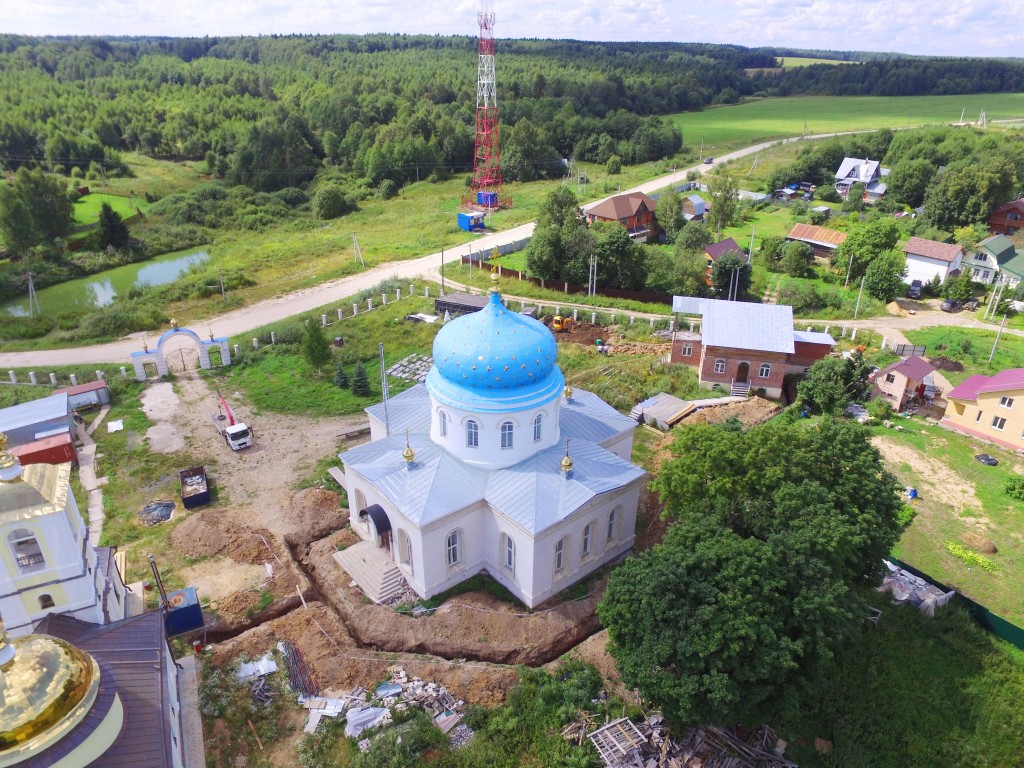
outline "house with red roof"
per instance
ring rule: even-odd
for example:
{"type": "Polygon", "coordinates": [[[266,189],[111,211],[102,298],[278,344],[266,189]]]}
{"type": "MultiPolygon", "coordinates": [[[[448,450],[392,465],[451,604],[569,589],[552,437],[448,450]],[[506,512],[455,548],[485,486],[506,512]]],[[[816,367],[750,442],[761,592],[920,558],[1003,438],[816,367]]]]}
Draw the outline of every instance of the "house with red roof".
{"type": "Polygon", "coordinates": [[[932,375],[936,369],[930,362],[920,356],[910,356],[894,363],[877,373],[874,382],[876,396],[880,396],[890,401],[894,408],[901,410],[905,404],[916,396],[923,400],[935,397],[942,392],[936,388],[932,375]]]}
{"type": "Polygon", "coordinates": [[[722,241],[708,245],[703,249],[708,258],[706,268],[706,279],[709,285],[711,273],[714,265],[720,258],[728,253],[734,253],[746,258],[746,254],[740,247],[733,238],[730,237],[722,241]]]}
{"type": "Polygon", "coordinates": [[[964,252],[962,246],[912,236],[903,247],[906,260],[906,271],[903,281],[910,285],[914,280],[919,280],[924,284],[930,283],[937,275],[940,281],[944,281],[949,277],[960,273],[964,252]]]}
{"type": "Polygon", "coordinates": [[[825,259],[830,259],[835,250],[844,242],[847,237],[846,233],[824,227],[801,223],[796,223],[786,237],[787,241],[803,242],[811,247],[816,258],[825,259]]]}
{"type": "Polygon", "coordinates": [[[656,233],[654,222],[655,201],[644,193],[637,192],[615,195],[586,208],[585,213],[588,225],[598,221],[618,222],[627,229],[632,239],[645,242],[654,238],[656,233]]]}
{"type": "Polygon", "coordinates": [[[1016,200],[999,205],[994,208],[988,220],[989,229],[993,234],[1012,235],[1024,227],[1024,198],[1016,200]]]}
{"type": "Polygon", "coordinates": [[[1024,368],[1002,370],[993,376],[972,375],[955,387],[946,395],[947,407],[941,423],[959,432],[985,439],[1012,450],[1024,450],[1024,368]]]}

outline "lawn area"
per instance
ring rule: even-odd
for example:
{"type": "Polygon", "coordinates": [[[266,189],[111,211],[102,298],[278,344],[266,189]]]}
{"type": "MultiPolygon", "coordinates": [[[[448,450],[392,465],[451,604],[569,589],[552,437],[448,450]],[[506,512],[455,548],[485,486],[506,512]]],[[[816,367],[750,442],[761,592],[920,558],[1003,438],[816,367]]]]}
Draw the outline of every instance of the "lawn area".
{"type": "Polygon", "coordinates": [[[133,175],[129,177],[87,181],[91,189],[115,195],[127,197],[139,197],[145,199],[147,195],[153,201],[174,193],[187,190],[206,179],[205,170],[206,162],[194,161],[174,162],[152,158],[142,154],[130,152],[122,152],[122,158],[129,166],[133,175]]]}
{"type": "Polygon", "coordinates": [[[1003,369],[1024,367],[1024,337],[1003,333],[999,340],[992,362],[987,362],[998,332],[950,326],[942,326],[904,332],[910,343],[927,346],[926,357],[932,358],[940,355],[963,363],[965,371],[943,371],[943,375],[955,386],[972,374],[992,375],[1003,369]]]}
{"type": "Polygon", "coordinates": [[[785,756],[805,768],[919,768],[960,767],[1017,768],[1024,753],[1024,708],[1019,707],[1024,691],[1024,654],[977,627],[963,609],[951,605],[930,619],[910,607],[893,607],[885,595],[876,595],[872,602],[883,612],[877,626],[866,624],[862,638],[847,649],[806,699],[799,716],[773,724],[789,743],[785,756]],[[816,752],[813,745],[818,737],[833,741],[833,751],[825,756],[816,752]]]}
{"type": "Polygon", "coordinates": [[[684,143],[691,147],[699,146],[703,137],[705,151],[712,149],[719,154],[751,144],[792,136],[847,131],[910,127],[928,124],[957,122],[963,109],[967,118],[973,119],[984,109],[989,120],[1024,117],[1024,93],[1009,94],[977,94],[954,96],[872,97],[791,97],[756,100],[737,105],[711,108],[704,111],[675,114],[669,117],[684,134],[684,143]]]}
{"type": "Polygon", "coordinates": [[[915,504],[917,515],[902,537],[893,554],[939,581],[960,591],[1018,626],[1024,625],[1024,505],[1005,494],[1006,481],[1024,471],[1024,461],[1010,452],[978,440],[945,430],[915,418],[898,420],[906,428],[903,432],[873,426],[874,442],[882,452],[889,469],[897,475],[903,485],[917,488],[920,496],[915,504]],[[994,566],[993,570],[969,565],[949,552],[946,544],[955,543],[974,550],[962,537],[970,534],[995,543],[998,552],[984,555],[994,566]],[[982,451],[999,458],[999,466],[989,467],[972,458],[982,451]]]}
{"type": "Polygon", "coordinates": [[[111,194],[92,192],[75,202],[73,212],[74,221],[80,225],[92,225],[98,221],[102,205],[106,203],[123,218],[127,218],[136,214],[136,207],[144,213],[149,209],[149,205],[142,197],[129,197],[111,194]]]}

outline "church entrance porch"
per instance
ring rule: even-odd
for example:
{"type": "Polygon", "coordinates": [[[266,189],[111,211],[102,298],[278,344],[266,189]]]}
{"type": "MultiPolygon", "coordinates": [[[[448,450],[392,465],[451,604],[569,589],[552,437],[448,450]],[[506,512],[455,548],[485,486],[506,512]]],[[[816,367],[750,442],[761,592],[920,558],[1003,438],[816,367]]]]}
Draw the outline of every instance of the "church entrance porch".
{"type": "Polygon", "coordinates": [[[363,592],[375,603],[385,603],[409,588],[397,565],[382,548],[369,541],[361,541],[333,554],[333,559],[356,583],[363,592]]]}

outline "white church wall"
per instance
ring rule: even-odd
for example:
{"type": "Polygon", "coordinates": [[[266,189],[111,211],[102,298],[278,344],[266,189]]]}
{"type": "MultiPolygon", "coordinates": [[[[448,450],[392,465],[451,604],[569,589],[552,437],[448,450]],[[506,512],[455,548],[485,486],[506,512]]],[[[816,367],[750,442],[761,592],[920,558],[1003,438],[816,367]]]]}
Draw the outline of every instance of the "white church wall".
{"type": "Polygon", "coordinates": [[[632,461],[632,450],[634,430],[630,429],[623,433],[612,438],[600,445],[619,457],[627,461],[632,461]]]}
{"type": "Polygon", "coordinates": [[[462,461],[471,465],[499,468],[513,465],[559,442],[558,413],[558,398],[537,407],[509,413],[480,413],[441,404],[431,398],[431,421],[430,434],[431,440],[462,461]],[[512,424],[511,447],[503,447],[502,428],[504,424],[512,424]],[[468,425],[472,420],[477,426],[477,446],[470,446],[468,438],[468,425]],[[538,413],[542,414],[541,439],[534,441],[534,421],[538,413]],[[442,434],[441,411],[445,414],[446,434],[442,434]]]}

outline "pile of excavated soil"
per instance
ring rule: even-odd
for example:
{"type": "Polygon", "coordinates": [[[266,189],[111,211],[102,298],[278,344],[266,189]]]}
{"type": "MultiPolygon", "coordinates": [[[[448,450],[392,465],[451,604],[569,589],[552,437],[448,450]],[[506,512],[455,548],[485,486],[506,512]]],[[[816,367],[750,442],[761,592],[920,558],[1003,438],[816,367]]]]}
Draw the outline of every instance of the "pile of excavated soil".
{"type": "Polygon", "coordinates": [[[362,592],[351,585],[352,579],[332,557],[344,533],[337,533],[312,544],[304,560],[311,577],[324,600],[334,607],[358,644],[379,650],[462,657],[504,664],[538,665],[562,654],[600,628],[594,611],[604,584],[595,585],[590,596],[582,600],[564,603],[551,609],[528,613],[520,606],[502,602],[484,593],[468,593],[451,599],[430,615],[417,618],[397,613],[390,607],[368,604],[362,592]]]}
{"type": "Polygon", "coordinates": [[[491,705],[500,704],[517,678],[514,668],[477,663],[461,663],[428,656],[382,654],[358,647],[334,612],[320,602],[308,602],[308,608],[300,608],[211,647],[211,662],[220,665],[244,652],[254,658],[267,652],[280,640],[289,640],[297,646],[321,689],[348,690],[358,685],[370,689],[387,676],[387,669],[394,665],[403,667],[409,675],[441,683],[455,696],[469,703],[491,705]]]}
{"type": "Polygon", "coordinates": [[[309,488],[295,492],[282,512],[288,527],[293,531],[285,536],[289,545],[305,544],[325,536],[345,526],[348,520],[348,512],[340,507],[340,494],[334,491],[318,488],[309,488]]]}
{"type": "Polygon", "coordinates": [[[658,344],[652,343],[628,342],[615,341],[612,345],[610,355],[645,356],[668,356],[671,350],[671,343],[658,344]]]}
{"type": "Polygon", "coordinates": [[[252,528],[235,523],[223,511],[213,509],[194,514],[178,526],[171,535],[171,544],[183,556],[198,559],[215,558],[206,569],[201,565],[193,568],[198,579],[210,578],[219,571],[229,574],[235,571],[251,576],[250,569],[232,568],[236,565],[262,566],[267,576],[258,580],[249,578],[232,585],[215,584],[214,594],[200,594],[213,602],[217,618],[212,623],[213,631],[232,631],[251,626],[263,618],[289,609],[300,603],[298,589],[305,595],[310,593],[310,581],[300,570],[285,547],[266,528],[252,528]],[[263,593],[269,593],[273,599],[268,604],[263,593]]]}
{"type": "Polygon", "coordinates": [[[560,343],[574,343],[592,346],[596,346],[596,340],[601,339],[607,343],[610,339],[611,333],[610,329],[598,325],[594,325],[587,323],[579,323],[576,327],[566,331],[553,331],[554,338],[560,343]]]}
{"type": "Polygon", "coordinates": [[[745,401],[704,408],[684,419],[682,425],[688,425],[701,423],[710,424],[720,424],[735,416],[746,428],[762,423],[782,411],[781,406],[774,402],[757,396],[750,398],[745,401]]]}

